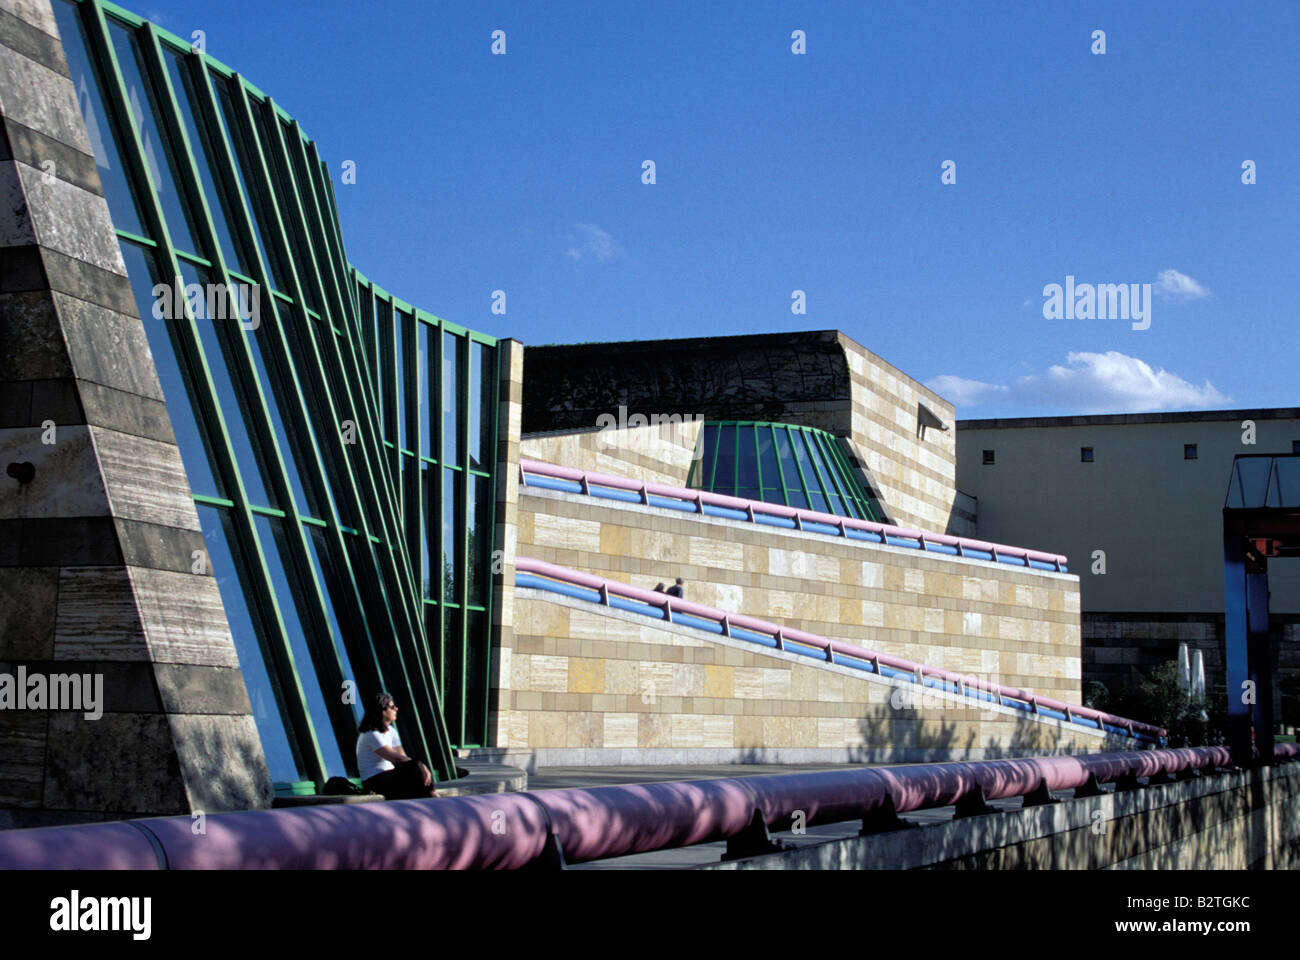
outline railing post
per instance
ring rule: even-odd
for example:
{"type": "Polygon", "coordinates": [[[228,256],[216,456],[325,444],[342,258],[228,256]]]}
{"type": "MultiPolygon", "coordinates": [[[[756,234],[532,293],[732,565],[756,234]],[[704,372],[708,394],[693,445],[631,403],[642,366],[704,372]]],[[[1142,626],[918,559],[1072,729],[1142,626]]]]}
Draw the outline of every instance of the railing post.
{"type": "Polygon", "coordinates": [[[643,505],[649,505],[649,496],[647,486],[643,483],[640,490],[641,501],[643,505]]]}
{"type": "Polygon", "coordinates": [[[834,658],[833,643],[828,642],[825,649],[825,658],[827,663],[834,663],[834,658]]]}
{"type": "Polygon", "coordinates": [[[731,630],[728,616],[724,616],[721,621],[723,635],[727,637],[731,637],[731,630]]]}
{"type": "Polygon", "coordinates": [[[704,505],[702,497],[702,494],[698,494],[695,498],[696,512],[702,515],[704,511],[704,505]]]}
{"type": "Polygon", "coordinates": [[[665,600],[664,607],[664,618],[666,622],[671,623],[673,622],[671,600],[665,600]]]}
{"type": "Polygon", "coordinates": [[[602,605],[609,606],[610,600],[610,595],[607,583],[602,582],[599,588],[599,592],[602,605]]]}
{"type": "Polygon", "coordinates": [[[795,529],[802,531],[804,529],[801,516],[797,511],[794,516],[795,525],[795,529]]]}
{"type": "Polygon", "coordinates": [[[776,649],[780,650],[784,650],[785,648],[781,629],[778,628],[774,636],[776,643],[776,649]]]}

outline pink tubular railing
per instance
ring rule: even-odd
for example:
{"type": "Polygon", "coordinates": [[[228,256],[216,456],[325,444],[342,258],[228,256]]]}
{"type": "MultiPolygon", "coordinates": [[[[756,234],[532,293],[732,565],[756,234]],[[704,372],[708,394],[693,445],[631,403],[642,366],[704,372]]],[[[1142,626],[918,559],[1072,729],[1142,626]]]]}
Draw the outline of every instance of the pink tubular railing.
{"type": "MultiPolygon", "coordinates": [[[[760,813],[766,828],[788,830],[798,817],[808,827],[958,804],[1025,796],[1027,803],[1051,802],[1049,791],[1075,789],[1095,793],[1099,784],[1125,781],[1128,787],[1139,786],[1136,778],[1181,775],[1231,764],[1228,748],[1202,748],[882,767],[709,780],[672,782],[207,815],[204,833],[195,834],[190,816],[0,832],[0,869],[513,869],[543,863],[554,866],[717,841],[745,840],[760,813]]],[[[1276,744],[1275,762],[1295,760],[1300,752],[1295,744],[1276,744]]]]}
{"type": "Polygon", "coordinates": [[[1080,705],[1074,705],[1019,689],[996,684],[943,669],[930,667],[904,659],[763,620],[715,608],[531,558],[516,557],[515,571],[598,591],[601,604],[608,605],[610,595],[644,603],[665,611],[664,619],[671,621],[673,613],[683,613],[721,624],[723,635],[730,635],[730,628],[736,627],[774,638],[779,650],[788,641],[822,650],[827,661],[838,655],[872,663],[878,675],[880,666],[914,675],[921,684],[928,677],[952,683],[960,689],[974,688],[996,696],[1000,703],[1003,698],[1028,703],[1034,713],[1040,707],[1063,713],[1069,719],[1080,717],[1096,722],[1104,732],[1104,725],[1122,728],[1133,734],[1140,732],[1162,740],[1168,732],[1163,728],[1115,716],[1080,705]]]}
{"type": "Polygon", "coordinates": [[[733,497],[715,493],[641,481],[526,459],[520,459],[520,479],[526,486],[528,474],[578,483],[586,494],[591,486],[605,487],[639,494],[643,504],[648,504],[651,495],[693,504],[701,514],[705,505],[745,512],[752,523],[755,513],[794,521],[798,529],[806,522],[835,527],[841,537],[848,537],[847,530],[852,529],[872,534],[885,544],[887,537],[917,541],[923,551],[928,544],[948,546],[956,550],[958,556],[965,556],[968,550],[990,553],[994,557],[1012,557],[1022,560],[1027,568],[1032,561],[1053,565],[1057,571],[1063,570],[1069,561],[1066,556],[980,540],[922,531],[782,505],[733,497]]]}

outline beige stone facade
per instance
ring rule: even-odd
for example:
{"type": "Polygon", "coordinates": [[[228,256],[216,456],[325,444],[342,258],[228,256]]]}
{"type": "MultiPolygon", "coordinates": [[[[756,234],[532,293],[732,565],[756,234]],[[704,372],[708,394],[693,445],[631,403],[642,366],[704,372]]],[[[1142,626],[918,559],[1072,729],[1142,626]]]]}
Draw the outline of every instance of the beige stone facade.
{"type": "Polygon", "coordinates": [[[1091,729],[930,690],[784,651],[779,651],[532,588],[516,588],[516,618],[512,649],[502,655],[498,746],[540,765],[578,765],[737,762],[905,762],[1121,749],[1124,743],[1091,729]]]}
{"type": "Polygon", "coordinates": [[[635,478],[642,481],[685,487],[697,452],[699,434],[704,421],[690,419],[675,423],[660,423],[656,426],[561,431],[524,437],[520,445],[522,457],[572,468],[635,478]]]}
{"type": "Polygon", "coordinates": [[[841,333],[838,338],[847,360],[851,389],[851,422],[848,436],[861,462],[867,466],[895,523],[928,531],[947,532],[956,495],[956,432],[953,426],[955,412],[952,404],[841,333]],[[922,429],[920,408],[922,404],[948,427],[946,431],[932,426],[922,429]]]}
{"type": "MultiPolygon", "coordinates": [[[[732,759],[900,760],[1100,748],[1105,740],[1096,731],[1056,724],[1006,708],[981,711],[967,705],[899,711],[890,706],[891,683],[881,678],[595,606],[534,589],[516,590],[514,636],[502,642],[496,746],[567,762],[635,762],[732,759]]],[[[1081,702],[1078,577],[861,542],[537,488],[520,487],[517,554],[645,588],[683,576],[688,599],[1072,703],[1081,702]]]]}

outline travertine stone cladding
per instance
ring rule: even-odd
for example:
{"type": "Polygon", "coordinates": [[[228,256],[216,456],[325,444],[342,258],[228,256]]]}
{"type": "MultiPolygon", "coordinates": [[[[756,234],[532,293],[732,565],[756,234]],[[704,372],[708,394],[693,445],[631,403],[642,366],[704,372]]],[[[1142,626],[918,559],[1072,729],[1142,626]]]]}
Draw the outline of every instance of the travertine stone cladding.
{"type": "Polygon", "coordinates": [[[681,576],[687,581],[687,598],[938,667],[972,673],[1072,703],[1080,702],[1080,638],[1078,577],[873,544],[554,491],[524,487],[520,501],[518,554],[648,588],[681,576]]]}
{"type": "Polygon", "coordinates": [[[672,624],[527,587],[515,591],[515,628],[511,649],[502,651],[500,746],[540,764],[625,764],[739,762],[907,762],[1126,749],[1126,742],[1088,729],[994,705],[982,705],[932,691],[916,700],[917,690],[856,670],[672,624]]]}

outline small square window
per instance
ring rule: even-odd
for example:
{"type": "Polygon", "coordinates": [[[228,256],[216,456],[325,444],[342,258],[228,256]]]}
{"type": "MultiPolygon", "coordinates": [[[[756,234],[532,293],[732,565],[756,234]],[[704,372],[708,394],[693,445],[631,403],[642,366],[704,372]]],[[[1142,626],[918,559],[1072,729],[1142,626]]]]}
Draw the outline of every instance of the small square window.
{"type": "Polygon", "coordinates": [[[1094,451],[1092,447],[1081,447],[1081,462],[1094,462],[1094,451]]]}
{"type": "Polygon", "coordinates": [[[1292,445],[1292,454],[1300,454],[1300,440],[1293,440],[1292,445]]]}
{"type": "Polygon", "coordinates": [[[1198,448],[1197,444],[1184,444],[1184,460],[1193,460],[1198,459],[1198,448]]]}
{"type": "Polygon", "coordinates": [[[983,450],[983,465],[991,465],[995,463],[995,450],[983,450]]]}

